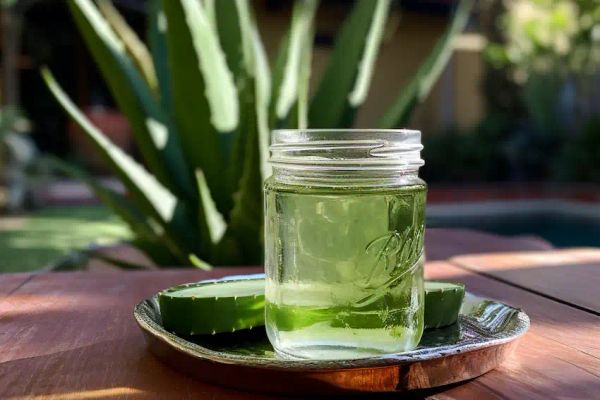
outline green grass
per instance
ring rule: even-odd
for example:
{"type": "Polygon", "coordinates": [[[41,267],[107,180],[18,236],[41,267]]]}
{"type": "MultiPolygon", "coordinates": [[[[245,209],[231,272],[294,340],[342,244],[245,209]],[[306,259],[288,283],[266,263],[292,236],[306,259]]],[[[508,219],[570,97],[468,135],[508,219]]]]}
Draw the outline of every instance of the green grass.
{"type": "Polygon", "coordinates": [[[90,243],[101,244],[108,244],[131,237],[131,233],[125,224],[104,207],[98,206],[74,206],[71,207],[50,208],[19,217],[8,216],[0,218],[0,272],[21,272],[39,270],[59,260],[73,251],[87,247],[90,243]]]}

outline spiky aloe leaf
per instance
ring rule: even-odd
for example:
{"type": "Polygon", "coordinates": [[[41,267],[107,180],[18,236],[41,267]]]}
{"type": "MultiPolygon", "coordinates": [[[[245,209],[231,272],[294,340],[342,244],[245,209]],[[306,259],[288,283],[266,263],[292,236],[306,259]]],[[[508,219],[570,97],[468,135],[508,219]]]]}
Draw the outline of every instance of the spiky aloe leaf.
{"type": "Polygon", "coordinates": [[[178,286],[159,292],[158,297],[163,325],[166,330],[182,335],[189,336],[201,334],[212,334],[224,332],[232,332],[243,329],[250,329],[254,327],[264,325],[264,287],[265,283],[263,279],[244,279],[236,280],[202,282],[178,286]]]}
{"type": "Polygon", "coordinates": [[[202,170],[221,213],[227,216],[232,206],[231,187],[223,176],[226,161],[220,143],[222,134],[233,132],[239,125],[239,104],[233,76],[229,70],[215,30],[208,16],[203,3],[197,0],[163,0],[162,3],[167,22],[167,40],[172,89],[173,114],[182,142],[184,153],[189,164],[202,170]]]}
{"type": "Polygon", "coordinates": [[[253,85],[252,92],[254,96],[254,101],[249,103],[250,107],[254,106],[255,111],[259,142],[259,150],[261,162],[261,170],[264,178],[270,176],[270,167],[268,163],[269,152],[268,154],[269,139],[268,110],[271,92],[271,75],[264,46],[254,17],[247,0],[236,0],[240,18],[240,24],[242,35],[244,65],[253,81],[253,85]]]}
{"type": "Polygon", "coordinates": [[[237,85],[240,113],[240,122],[233,134],[228,136],[230,148],[227,161],[227,167],[232,194],[238,190],[241,176],[243,172],[245,155],[249,129],[256,128],[247,124],[256,124],[256,119],[252,117],[260,108],[257,83],[256,55],[253,50],[253,41],[257,40],[260,45],[260,38],[253,38],[256,29],[253,17],[247,0],[220,0],[218,1],[208,1],[204,3],[209,14],[212,22],[219,34],[219,39],[227,60],[229,67],[234,74],[237,85]]]}
{"type": "MultiPolygon", "coordinates": [[[[190,213],[184,205],[147,170],[103,135],[81,112],[64,92],[55,80],[50,71],[44,68],[41,73],[45,81],[54,96],[71,117],[81,128],[116,175],[120,178],[142,213],[150,218],[155,220],[159,226],[152,228],[155,232],[164,230],[164,234],[170,238],[170,242],[177,247],[178,253],[183,254],[193,253],[195,248],[199,250],[200,240],[207,238],[199,238],[196,225],[192,221],[190,213]]],[[[199,251],[200,256],[204,256],[203,252],[199,251]]]]}
{"type": "MultiPolygon", "coordinates": [[[[247,69],[244,63],[244,41],[251,40],[251,38],[244,39],[242,33],[240,7],[245,7],[238,0],[210,0],[205,2],[207,11],[217,31],[221,46],[225,54],[228,66],[237,81],[242,74],[247,75],[247,69]]],[[[247,4],[246,0],[241,1],[247,4]]]]}
{"type": "Polygon", "coordinates": [[[198,187],[200,204],[199,208],[201,212],[199,215],[199,226],[205,227],[206,230],[213,244],[218,243],[224,234],[227,225],[223,217],[219,212],[215,204],[204,176],[201,170],[197,170],[196,175],[198,187]]]}
{"type": "Polygon", "coordinates": [[[424,319],[426,328],[430,329],[443,327],[456,323],[463,301],[465,293],[465,288],[464,284],[458,283],[441,282],[433,281],[426,281],[424,285],[425,289],[425,314],[424,319]]]}
{"type": "Polygon", "coordinates": [[[240,111],[240,126],[232,135],[234,139],[231,158],[228,167],[233,195],[233,207],[229,215],[229,223],[225,236],[217,248],[217,262],[229,263],[238,257],[252,263],[258,263],[262,260],[261,245],[262,215],[260,211],[262,194],[261,185],[263,177],[262,173],[266,170],[268,131],[266,116],[270,84],[267,63],[252,11],[247,0],[215,2],[214,23],[218,26],[235,23],[239,29],[220,28],[219,32],[227,30],[227,35],[239,35],[228,40],[239,44],[237,50],[230,48],[227,60],[236,65],[240,111]],[[226,5],[231,6],[225,11],[226,5]]]}
{"type": "Polygon", "coordinates": [[[251,264],[260,263],[262,259],[262,226],[263,222],[262,207],[262,185],[263,179],[260,168],[259,138],[257,113],[252,113],[252,109],[247,108],[244,125],[248,128],[245,133],[245,143],[243,155],[243,166],[238,189],[234,197],[234,205],[231,211],[229,223],[223,240],[217,248],[218,255],[216,263],[223,262],[230,257],[237,255],[239,259],[251,264]]]}
{"type": "Polygon", "coordinates": [[[298,127],[300,122],[305,126],[307,107],[307,93],[310,74],[310,55],[312,51],[314,32],[313,27],[315,14],[318,4],[316,0],[296,1],[294,5],[290,30],[284,39],[275,66],[269,115],[270,123],[272,127],[298,127]]]}
{"type": "Polygon", "coordinates": [[[65,162],[57,158],[52,157],[45,160],[48,167],[55,171],[64,173],[72,177],[85,183],[95,194],[100,200],[127,223],[132,231],[138,236],[147,238],[154,237],[150,226],[147,222],[142,212],[123,195],[103,185],[96,179],[83,170],[65,162]]]}
{"type": "Polygon", "coordinates": [[[73,0],[68,3],[75,20],[107,83],[119,107],[128,118],[138,147],[149,168],[161,183],[175,193],[184,197],[193,198],[194,192],[193,178],[183,160],[177,135],[168,129],[164,116],[154,97],[150,88],[127,53],[125,46],[102,16],[91,0],[73,0]]]}
{"type": "Polygon", "coordinates": [[[155,91],[158,89],[158,82],[152,58],[145,44],[140,39],[113,4],[111,0],[98,0],[97,4],[102,14],[121,40],[124,45],[127,52],[133,60],[141,73],[152,90],[155,91]]]}
{"type": "Polygon", "coordinates": [[[241,29],[243,41],[243,47],[244,65],[251,78],[251,82],[248,86],[249,92],[249,96],[253,96],[253,99],[248,98],[247,107],[253,109],[256,120],[251,122],[256,124],[256,128],[258,133],[258,147],[260,162],[260,170],[264,178],[270,176],[271,172],[270,166],[268,162],[269,155],[268,148],[270,140],[270,134],[268,122],[268,108],[270,99],[271,85],[271,79],[269,67],[265,50],[259,32],[256,22],[247,0],[236,0],[239,11],[241,29]]]}
{"type": "Polygon", "coordinates": [[[296,104],[297,112],[293,113],[297,116],[296,126],[300,129],[304,129],[308,128],[309,93],[310,89],[311,64],[312,62],[312,38],[314,37],[314,28],[312,28],[308,36],[311,38],[311,41],[305,41],[302,57],[302,61],[299,73],[298,100],[296,104]]]}
{"type": "Polygon", "coordinates": [[[253,48],[255,56],[255,69],[256,101],[256,105],[257,123],[259,139],[260,168],[263,178],[271,176],[271,167],[268,161],[269,157],[270,133],[268,119],[268,109],[270,100],[271,84],[271,77],[269,67],[265,50],[257,28],[255,26],[254,33],[253,48]]]}
{"type": "Polygon", "coordinates": [[[457,9],[454,17],[448,29],[442,37],[436,44],[433,50],[422,64],[416,74],[410,82],[383,117],[378,125],[382,128],[390,128],[403,127],[408,123],[414,109],[418,104],[425,100],[428,95],[449,61],[452,54],[454,40],[457,35],[463,31],[468,21],[470,13],[474,4],[474,0],[461,0],[457,9]]]}
{"type": "Polygon", "coordinates": [[[147,35],[154,67],[158,82],[158,87],[160,96],[160,104],[167,117],[172,115],[171,81],[168,60],[168,53],[166,40],[167,22],[161,7],[161,0],[150,0],[148,3],[148,31],[147,35]]]}
{"type": "Polygon", "coordinates": [[[390,0],[358,0],[350,15],[344,23],[338,35],[331,59],[310,105],[309,116],[309,123],[312,128],[347,128],[352,126],[355,116],[356,109],[362,105],[366,99],[375,63],[379,49],[390,5],[390,0]]]}
{"type": "Polygon", "coordinates": [[[271,127],[277,128],[277,120],[275,111],[275,107],[279,93],[281,89],[281,85],[284,78],[284,73],[286,70],[286,66],[288,57],[289,37],[289,30],[288,33],[283,37],[275,58],[273,63],[271,66],[272,73],[271,74],[271,93],[269,101],[268,122],[271,127]]]}
{"type": "Polygon", "coordinates": [[[130,198],[103,185],[95,178],[83,170],[56,158],[50,158],[46,160],[49,167],[66,174],[88,185],[102,203],[124,220],[135,235],[132,243],[144,252],[158,265],[182,265],[188,263],[188,256],[182,252],[169,236],[165,232],[155,218],[144,214],[130,198]]]}

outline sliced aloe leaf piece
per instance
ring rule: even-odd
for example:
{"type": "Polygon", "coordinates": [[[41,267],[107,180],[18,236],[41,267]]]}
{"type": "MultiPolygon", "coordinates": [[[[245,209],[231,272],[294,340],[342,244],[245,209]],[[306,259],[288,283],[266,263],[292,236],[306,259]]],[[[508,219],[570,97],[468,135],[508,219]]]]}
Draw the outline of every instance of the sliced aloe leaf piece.
{"type": "Polygon", "coordinates": [[[264,325],[264,310],[265,302],[264,293],[265,283],[264,279],[242,279],[240,280],[218,280],[181,285],[162,291],[158,294],[162,320],[165,329],[180,335],[191,336],[201,334],[213,334],[225,332],[232,332],[264,325]]]}
{"type": "Polygon", "coordinates": [[[424,286],[425,288],[425,312],[424,321],[426,329],[431,329],[444,327],[456,323],[464,297],[465,292],[465,288],[464,284],[456,283],[433,281],[426,281],[424,286]]]}
{"type": "MultiPolygon", "coordinates": [[[[201,334],[213,334],[248,329],[264,325],[265,291],[264,274],[242,275],[216,280],[211,280],[177,286],[161,291],[158,296],[164,328],[179,335],[190,336],[201,334]]],[[[464,284],[433,281],[425,281],[425,329],[440,328],[454,324],[457,320],[464,297],[465,289],[464,284]]],[[[352,325],[348,317],[335,308],[324,310],[305,310],[271,306],[269,315],[281,330],[294,330],[322,322],[333,321],[333,324],[352,325]]],[[[371,325],[363,316],[360,320],[362,325],[371,325]]],[[[378,318],[372,326],[382,323],[378,318]]]]}

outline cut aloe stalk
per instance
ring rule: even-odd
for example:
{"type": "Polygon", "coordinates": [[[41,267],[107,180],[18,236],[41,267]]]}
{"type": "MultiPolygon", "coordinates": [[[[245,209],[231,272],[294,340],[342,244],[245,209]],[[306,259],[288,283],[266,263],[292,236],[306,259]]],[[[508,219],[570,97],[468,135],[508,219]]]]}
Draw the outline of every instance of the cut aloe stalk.
{"type": "Polygon", "coordinates": [[[158,295],[163,325],[166,330],[181,335],[213,334],[224,332],[232,332],[264,325],[264,310],[265,302],[264,293],[265,283],[264,279],[243,279],[239,280],[227,280],[202,282],[182,285],[161,291],[158,295]]]}
{"type": "MultiPolygon", "coordinates": [[[[160,292],[158,296],[164,328],[179,335],[213,334],[224,332],[232,332],[264,325],[265,290],[265,280],[255,275],[250,280],[240,276],[235,280],[228,278],[221,280],[213,280],[177,286],[160,292]]],[[[465,293],[464,284],[432,281],[425,281],[425,310],[424,323],[426,329],[438,328],[454,324],[457,320],[465,293]]],[[[306,313],[299,312],[290,319],[290,313],[283,313],[280,318],[278,313],[271,313],[279,325],[291,330],[306,326],[322,321],[336,319],[330,314],[338,312],[334,309],[313,313],[306,313]]]]}
{"type": "Polygon", "coordinates": [[[426,281],[424,285],[425,289],[425,312],[424,321],[426,329],[439,328],[456,323],[464,297],[465,289],[464,284],[432,281],[426,281]]]}

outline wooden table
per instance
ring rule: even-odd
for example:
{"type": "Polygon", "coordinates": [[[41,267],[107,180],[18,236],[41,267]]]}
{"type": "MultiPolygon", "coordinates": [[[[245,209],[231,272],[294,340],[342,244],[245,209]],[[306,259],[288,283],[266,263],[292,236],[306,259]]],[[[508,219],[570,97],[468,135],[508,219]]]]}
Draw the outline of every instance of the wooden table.
{"type": "MultiPolygon", "coordinates": [[[[256,272],[260,268],[219,268],[209,272],[187,269],[139,272],[9,274],[0,276],[0,399],[111,399],[115,398],[172,399],[267,399],[275,397],[239,392],[202,383],[169,369],[147,352],[142,336],[131,315],[133,304],[163,288],[179,283],[235,273],[256,272]]],[[[546,242],[532,238],[509,239],[469,231],[429,230],[427,238],[428,263],[425,270],[428,278],[464,281],[471,292],[522,307],[531,316],[532,328],[522,339],[516,353],[498,369],[469,382],[414,394],[410,397],[427,397],[435,399],[600,399],[600,249],[553,250],[546,242]]]]}

